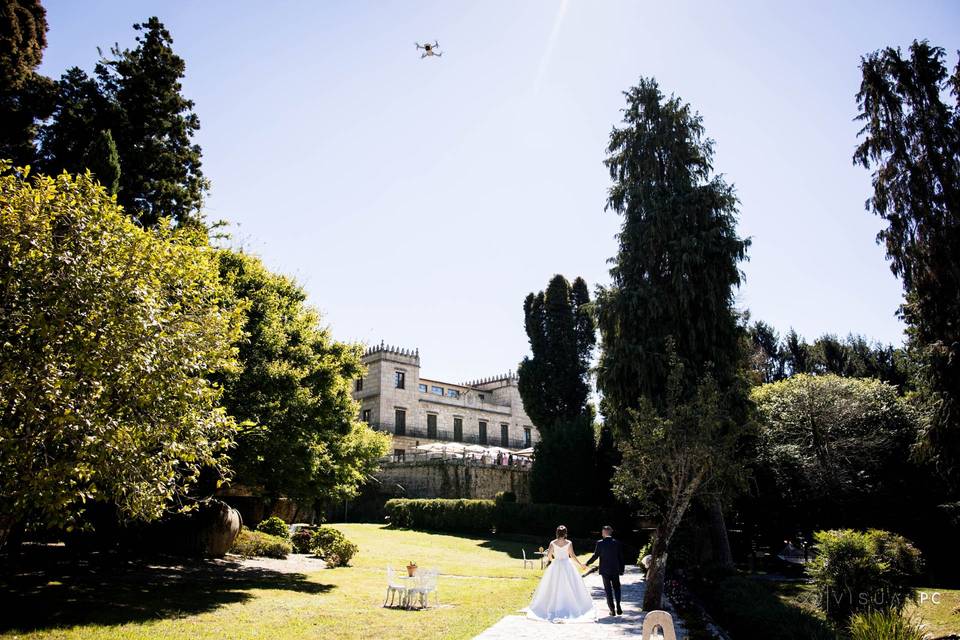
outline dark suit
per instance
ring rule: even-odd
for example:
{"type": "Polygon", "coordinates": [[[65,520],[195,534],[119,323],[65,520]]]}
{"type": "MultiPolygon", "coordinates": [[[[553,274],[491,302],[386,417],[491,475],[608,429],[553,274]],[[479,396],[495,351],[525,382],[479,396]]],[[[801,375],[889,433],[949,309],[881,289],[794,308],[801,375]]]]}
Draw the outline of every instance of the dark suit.
{"type": "Polygon", "coordinates": [[[594,553],[585,564],[589,565],[599,558],[599,572],[602,578],[608,606],[610,610],[614,612],[614,600],[619,609],[621,601],[621,593],[620,576],[624,574],[625,566],[623,550],[620,542],[611,537],[607,537],[597,541],[594,553]]]}

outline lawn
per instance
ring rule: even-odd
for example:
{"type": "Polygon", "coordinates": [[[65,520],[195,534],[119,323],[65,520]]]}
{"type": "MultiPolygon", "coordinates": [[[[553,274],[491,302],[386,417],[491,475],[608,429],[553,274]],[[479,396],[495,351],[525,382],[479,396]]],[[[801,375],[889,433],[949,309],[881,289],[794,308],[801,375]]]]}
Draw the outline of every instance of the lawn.
{"type": "Polygon", "coordinates": [[[906,613],[920,619],[925,626],[925,630],[932,638],[939,638],[951,635],[960,636],[960,590],[956,590],[932,588],[922,588],[918,591],[920,598],[916,604],[908,606],[906,613]]]}
{"type": "Polygon", "coordinates": [[[522,568],[521,547],[533,552],[533,545],[504,541],[388,529],[380,525],[346,524],[336,526],[361,547],[351,566],[296,575],[240,566],[235,563],[138,561],[115,558],[99,558],[79,564],[64,557],[45,558],[46,565],[34,571],[0,577],[0,599],[9,613],[0,618],[0,637],[90,639],[122,638],[167,639],[282,638],[470,638],[506,614],[517,611],[528,602],[542,571],[522,568]],[[439,589],[441,606],[421,612],[382,608],[387,564],[401,571],[409,560],[441,570],[439,589]]]}
{"type": "MultiPolygon", "coordinates": [[[[826,624],[825,615],[816,607],[816,596],[812,585],[803,582],[781,581],[769,576],[736,575],[724,579],[697,594],[705,601],[708,612],[737,640],[777,638],[781,640],[835,639],[838,635],[826,624]]],[[[927,594],[905,610],[906,615],[923,624],[930,639],[960,636],[960,590],[920,588],[917,595],[927,594]]]]}

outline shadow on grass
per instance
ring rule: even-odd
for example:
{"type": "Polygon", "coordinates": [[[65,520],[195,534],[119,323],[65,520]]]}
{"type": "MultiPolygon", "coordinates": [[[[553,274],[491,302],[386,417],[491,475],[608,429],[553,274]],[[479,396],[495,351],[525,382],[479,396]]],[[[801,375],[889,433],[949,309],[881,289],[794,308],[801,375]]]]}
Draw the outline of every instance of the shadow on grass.
{"type": "Polygon", "coordinates": [[[736,640],[767,640],[774,637],[780,640],[835,640],[838,636],[828,623],[799,603],[807,595],[802,585],[794,583],[776,583],[769,580],[760,580],[738,575],[723,578],[715,582],[697,585],[694,590],[710,615],[736,640]]]}
{"type": "Polygon", "coordinates": [[[308,594],[329,592],[334,586],[309,582],[305,575],[249,567],[227,560],[194,560],[168,557],[146,558],[99,553],[76,555],[61,547],[36,547],[27,550],[14,567],[4,569],[0,576],[0,602],[4,603],[5,614],[0,617],[0,632],[15,630],[23,632],[79,625],[113,625],[167,618],[179,618],[211,611],[225,605],[247,601],[253,597],[251,591],[259,589],[284,590],[308,594]]]}

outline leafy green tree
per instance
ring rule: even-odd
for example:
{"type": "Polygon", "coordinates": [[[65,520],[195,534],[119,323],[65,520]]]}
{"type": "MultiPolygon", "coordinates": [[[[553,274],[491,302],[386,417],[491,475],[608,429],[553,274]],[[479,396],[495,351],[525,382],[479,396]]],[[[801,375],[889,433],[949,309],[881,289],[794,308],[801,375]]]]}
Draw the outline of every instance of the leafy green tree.
{"type": "MultiPolygon", "coordinates": [[[[606,206],[623,216],[618,255],[612,260],[612,286],[599,290],[595,307],[603,343],[597,376],[609,422],[625,448],[642,439],[638,432],[659,425],[649,412],[658,411],[661,419],[693,398],[708,377],[719,391],[720,412],[734,420],[715,419],[726,426],[746,421],[744,333],[733,307],[733,290],[742,280],[739,262],[745,259],[749,241],[736,236],[737,201],[733,187],[712,172],[713,142],[705,137],[701,117],[675,97],[665,98],[654,79],[643,79],[626,93],[623,126],[612,130],[606,163],[613,181],[606,206]],[[638,422],[634,413],[643,408],[643,419],[638,422]]],[[[669,541],[683,512],[707,475],[721,472],[724,451],[718,448],[714,459],[678,478],[683,484],[661,494],[662,518],[658,527],[644,608],[659,608],[669,541]]],[[[702,424],[705,436],[718,435],[706,418],[702,424]]]]}
{"type": "Polygon", "coordinates": [[[642,397],[639,409],[628,409],[628,433],[620,439],[622,459],[613,477],[614,492],[623,499],[634,501],[647,508],[661,511],[661,521],[656,530],[652,552],[653,561],[648,573],[643,608],[649,610],[660,608],[671,539],[691,504],[701,491],[710,489],[711,483],[724,476],[727,461],[735,452],[737,431],[731,423],[729,412],[723,406],[722,394],[709,372],[691,391],[680,360],[671,360],[669,365],[666,392],[661,408],[656,408],[648,397],[642,397]]]}
{"type": "Polygon", "coordinates": [[[945,63],[945,50],[923,41],[914,41],[905,56],[900,49],[888,48],[864,56],[861,61],[862,80],[857,99],[861,141],[853,157],[855,163],[873,171],[873,195],[865,205],[888,224],[877,236],[885,245],[893,273],[902,279],[907,300],[900,310],[909,328],[910,337],[921,356],[923,377],[932,398],[933,414],[924,438],[925,450],[956,491],[960,491],[960,322],[960,223],[960,70],[959,62],[951,75],[945,63]],[[949,105],[944,98],[951,92],[956,103],[949,105]]]}
{"type": "Polygon", "coordinates": [[[388,451],[389,436],[372,430],[358,418],[359,408],[351,396],[351,384],[362,372],[360,347],[332,340],[328,330],[321,327],[317,312],[305,305],[306,293],[291,279],[269,272],[256,257],[225,250],[220,252],[221,277],[235,292],[238,303],[249,308],[239,344],[240,369],[223,378],[225,408],[246,427],[238,434],[236,449],[230,454],[237,482],[259,490],[269,498],[288,497],[306,500],[351,496],[377,467],[378,459],[388,451]]]}
{"type": "Polygon", "coordinates": [[[52,109],[53,86],[51,80],[35,72],[40,64],[46,43],[47,24],[45,11],[38,0],[6,0],[0,10],[0,158],[11,160],[18,165],[33,164],[36,158],[35,138],[37,133],[37,122],[47,117],[52,109]]]}
{"type": "Polygon", "coordinates": [[[191,140],[200,127],[199,119],[193,111],[194,102],[183,97],[181,81],[185,73],[185,61],[173,52],[171,35],[157,17],[151,17],[146,23],[133,25],[139,34],[136,48],[122,50],[113,46],[110,59],[104,58],[95,66],[100,92],[107,100],[107,121],[115,139],[122,169],[118,200],[128,213],[144,226],[154,226],[163,218],[169,218],[179,224],[197,220],[209,184],[201,170],[201,148],[191,140]]]}
{"type": "Polygon", "coordinates": [[[177,503],[195,483],[202,468],[226,473],[226,453],[236,425],[220,406],[221,391],[209,377],[237,366],[234,342],[239,338],[240,311],[226,302],[228,291],[220,281],[217,258],[201,231],[164,226],[147,231],[130,222],[107,193],[87,176],[34,177],[0,164],[0,497],[0,513],[44,525],[71,527],[90,501],[110,501],[126,517],[152,519],[177,503]]]}
{"type": "Polygon", "coordinates": [[[592,350],[596,342],[595,324],[588,310],[590,301],[588,287],[582,278],[576,278],[572,285],[563,275],[554,275],[545,291],[529,294],[524,302],[525,325],[533,357],[525,357],[518,368],[518,386],[526,411],[541,434],[531,475],[531,493],[535,502],[588,504],[597,500],[595,477],[594,414],[589,402],[589,369],[592,350]],[[569,469],[580,469],[580,474],[570,474],[569,469]]]}
{"type": "Polygon", "coordinates": [[[754,388],[752,395],[759,414],[759,460],[775,479],[778,498],[784,510],[803,518],[806,527],[829,527],[856,520],[861,515],[882,507],[883,500],[900,481],[906,455],[918,432],[918,416],[894,386],[877,380],[846,378],[831,374],[813,376],[799,374],[788,379],[754,388]]]}

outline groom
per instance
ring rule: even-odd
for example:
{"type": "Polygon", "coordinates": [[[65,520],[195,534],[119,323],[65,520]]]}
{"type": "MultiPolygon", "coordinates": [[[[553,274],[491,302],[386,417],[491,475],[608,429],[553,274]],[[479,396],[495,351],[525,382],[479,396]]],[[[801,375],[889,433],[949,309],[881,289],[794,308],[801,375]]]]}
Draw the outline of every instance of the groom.
{"type": "Polygon", "coordinates": [[[611,526],[607,525],[602,528],[602,538],[596,544],[594,554],[587,560],[586,565],[591,565],[599,556],[599,572],[601,576],[611,617],[622,614],[621,603],[621,591],[620,576],[624,574],[625,567],[623,551],[621,543],[612,537],[613,530],[611,526]],[[616,603],[616,609],[614,609],[614,599],[616,603]]]}

